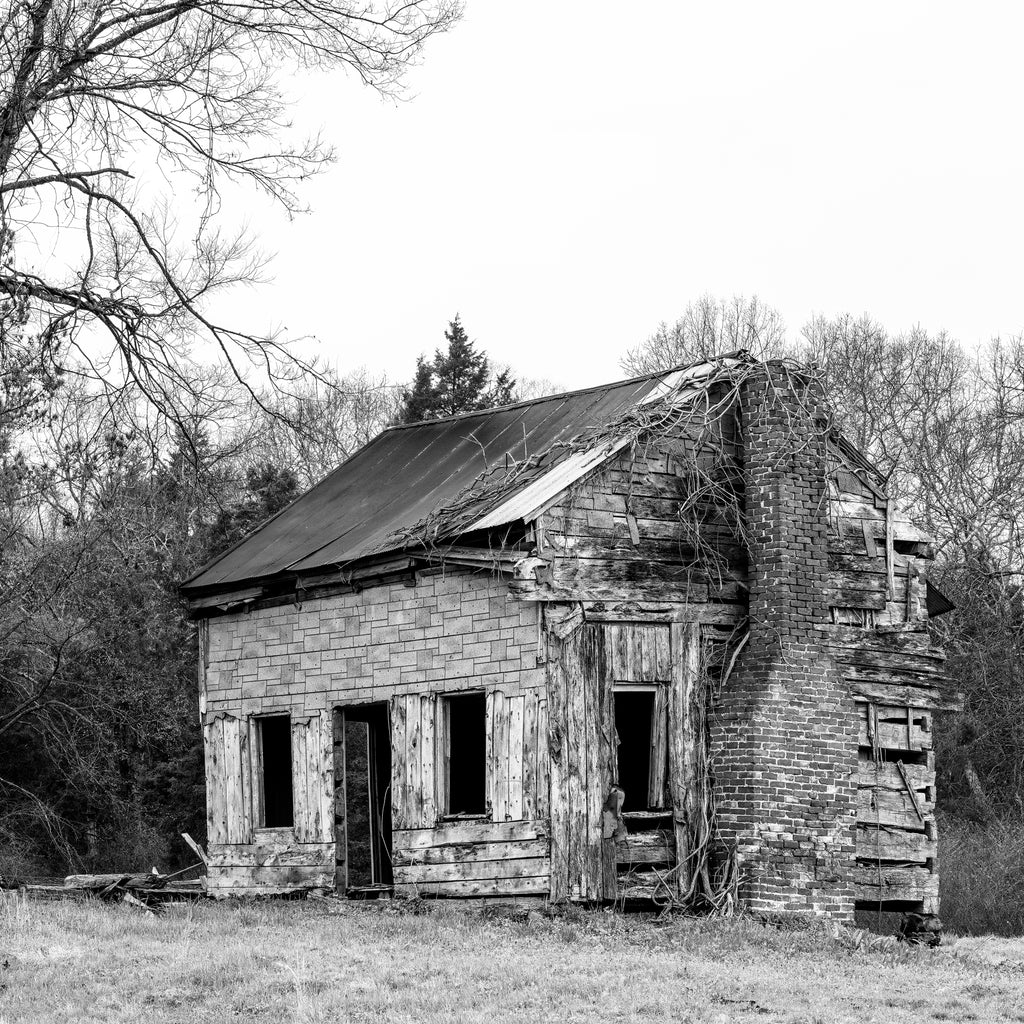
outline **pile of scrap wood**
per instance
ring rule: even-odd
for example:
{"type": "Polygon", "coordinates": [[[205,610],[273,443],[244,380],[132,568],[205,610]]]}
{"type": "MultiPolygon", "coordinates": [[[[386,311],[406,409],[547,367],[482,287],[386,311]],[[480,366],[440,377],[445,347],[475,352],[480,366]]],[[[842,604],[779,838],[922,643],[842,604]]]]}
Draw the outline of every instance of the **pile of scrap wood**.
{"type": "Polygon", "coordinates": [[[32,896],[44,898],[97,898],[107,901],[120,901],[149,910],[169,901],[196,899],[205,895],[204,878],[185,879],[181,877],[205,867],[206,859],[203,849],[188,836],[182,836],[200,858],[199,862],[181,870],[166,874],[158,872],[155,867],[148,873],[132,873],[76,874],[65,877],[62,884],[35,882],[18,886],[32,896]]]}

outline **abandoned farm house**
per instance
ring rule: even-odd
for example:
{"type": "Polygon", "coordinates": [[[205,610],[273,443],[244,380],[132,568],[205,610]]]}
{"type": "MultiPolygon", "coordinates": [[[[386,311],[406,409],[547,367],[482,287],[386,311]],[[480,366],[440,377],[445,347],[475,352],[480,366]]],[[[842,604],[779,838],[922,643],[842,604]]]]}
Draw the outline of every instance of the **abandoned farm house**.
{"type": "Polygon", "coordinates": [[[207,756],[209,888],[223,894],[321,887],[442,897],[540,897],[586,901],[650,899],[662,904],[824,914],[849,922],[856,906],[936,914],[939,905],[932,714],[955,707],[927,621],[952,606],[929,581],[930,539],[897,509],[876,469],[831,426],[810,372],[739,353],[693,367],[457,417],[389,428],[298,500],[192,578],[183,589],[200,630],[201,709],[207,756]]]}

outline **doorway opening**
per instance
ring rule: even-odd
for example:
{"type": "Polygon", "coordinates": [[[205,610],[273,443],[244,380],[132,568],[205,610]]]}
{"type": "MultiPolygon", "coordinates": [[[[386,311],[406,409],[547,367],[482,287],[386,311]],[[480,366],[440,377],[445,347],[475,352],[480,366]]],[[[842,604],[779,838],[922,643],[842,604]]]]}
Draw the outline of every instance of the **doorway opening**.
{"type": "Polygon", "coordinates": [[[338,886],[348,891],[393,885],[392,859],[391,745],[388,704],[378,703],[336,710],[343,733],[343,782],[336,797],[344,800],[345,850],[339,860],[345,867],[339,869],[338,886]]]}

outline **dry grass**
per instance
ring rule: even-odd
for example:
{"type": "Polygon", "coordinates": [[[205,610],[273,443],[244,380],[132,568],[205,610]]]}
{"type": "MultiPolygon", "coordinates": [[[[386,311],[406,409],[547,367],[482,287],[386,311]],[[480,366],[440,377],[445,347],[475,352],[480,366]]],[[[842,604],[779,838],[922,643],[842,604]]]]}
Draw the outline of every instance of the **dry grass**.
{"type": "Polygon", "coordinates": [[[74,1021],[140,1022],[144,1021],[409,1022],[672,1021],[894,1022],[899,1021],[1024,1021],[1024,941],[965,940],[937,950],[909,949],[859,933],[765,928],[754,920],[654,922],[597,912],[550,918],[533,913],[527,921],[487,920],[465,909],[444,906],[416,915],[400,904],[278,903],[206,904],[171,908],[159,918],[125,906],[34,901],[0,896],[0,966],[0,1021],[28,1024],[74,1021]]]}

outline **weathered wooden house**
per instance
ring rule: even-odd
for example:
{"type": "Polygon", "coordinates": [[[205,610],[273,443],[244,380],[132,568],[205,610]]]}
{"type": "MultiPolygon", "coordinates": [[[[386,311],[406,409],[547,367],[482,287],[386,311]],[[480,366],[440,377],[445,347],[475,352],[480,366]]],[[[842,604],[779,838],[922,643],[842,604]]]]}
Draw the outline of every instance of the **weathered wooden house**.
{"type": "Polygon", "coordinates": [[[831,427],[812,376],[782,363],[759,363],[742,353],[697,366],[502,408],[388,429],[298,500],[192,578],[183,588],[201,636],[200,688],[207,757],[209,887],[225,894],[330,886],[342,891],[379,887],[437,897],[528,896],[589,901],[641,898],[709,905],[731,901],[757,911],[826,913],[848,921],[857,905],[936,913],[938,893],[932,713],[954,705],[944,690],[943,656],[929,641],[927,619],[951,607],[929,581],[930,539],[895,508],[877,471],[831,427]]]}

